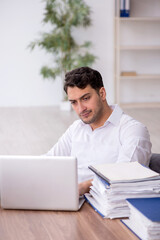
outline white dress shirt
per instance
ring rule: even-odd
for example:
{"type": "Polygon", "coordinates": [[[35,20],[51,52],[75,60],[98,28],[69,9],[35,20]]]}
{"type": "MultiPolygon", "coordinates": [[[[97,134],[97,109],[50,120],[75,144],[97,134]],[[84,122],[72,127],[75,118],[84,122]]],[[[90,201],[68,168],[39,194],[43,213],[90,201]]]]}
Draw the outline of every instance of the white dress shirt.
{"type": "Polygon", "coordinates": [[[150,137],[147,128],[141,123],[135,120],[129,116],[124,113],[118,105],[109,106],[114,110],[103,126],[97,128],[93,131],[89,124],[85,124],[80,120],[76,120],[67,130],[53,147],[46,155],[67,156],[76,156],[78,161],[78,178],[80,182],[93,178],[93,172],[87,168],[88,166],[94,164],[109,163],[122,162],[137,161],[147,166],[148,166],[151,154],[151,146],[150,137]]]}

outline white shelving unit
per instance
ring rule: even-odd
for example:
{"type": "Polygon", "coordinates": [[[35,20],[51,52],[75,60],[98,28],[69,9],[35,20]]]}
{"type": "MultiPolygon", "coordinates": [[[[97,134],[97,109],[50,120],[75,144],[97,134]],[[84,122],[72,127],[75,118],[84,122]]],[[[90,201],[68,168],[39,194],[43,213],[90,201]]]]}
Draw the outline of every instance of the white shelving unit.
{"type": "Polygon", "coordinates": [[[130,0],[130,17],[120,17],[120,1],[116,0],[115,23],[115,96],[115,100],[118,104],[127,106],[160,106],[160,0],[130,0]]]}

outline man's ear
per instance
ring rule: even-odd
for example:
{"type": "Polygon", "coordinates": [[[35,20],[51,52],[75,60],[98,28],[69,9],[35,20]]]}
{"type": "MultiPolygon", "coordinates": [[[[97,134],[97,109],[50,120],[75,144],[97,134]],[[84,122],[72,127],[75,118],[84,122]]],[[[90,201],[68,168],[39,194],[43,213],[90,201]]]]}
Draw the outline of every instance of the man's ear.
{"type": "Polygon", "coordinates": [[[102,100],[105,100],[106,98],[106,92],[104,87],[101,87],[99,91],[99,94],[102,100]]]}

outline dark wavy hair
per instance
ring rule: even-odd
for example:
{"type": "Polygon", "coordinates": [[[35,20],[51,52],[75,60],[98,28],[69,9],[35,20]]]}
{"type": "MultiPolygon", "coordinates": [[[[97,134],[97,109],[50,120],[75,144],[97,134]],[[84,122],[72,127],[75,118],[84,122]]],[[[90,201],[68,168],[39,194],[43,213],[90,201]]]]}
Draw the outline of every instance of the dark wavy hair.
{"type": "Polygon", "coordinates": [[[81,89],[83,89],[89,85],[98,92],[99,92],[99,89],[104,86],[101,74],[97,71],[91,68],[87,67],[81,67],[79,68],[78,68],[66,73],[65,76],[64,86],[64,90],[67,94],[67,88],[70,87],[77,87],[81,89]]]}

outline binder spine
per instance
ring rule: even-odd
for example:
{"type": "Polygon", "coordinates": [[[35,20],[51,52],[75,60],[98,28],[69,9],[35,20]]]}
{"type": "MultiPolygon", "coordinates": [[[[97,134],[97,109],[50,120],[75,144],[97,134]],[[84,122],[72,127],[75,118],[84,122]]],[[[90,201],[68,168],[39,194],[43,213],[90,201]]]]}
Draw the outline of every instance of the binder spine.
{"type": "Polygon", "coordinates": [[[87,202],[91,205],[96,212],[102,217],[105,218],[105,216],[96,208],[95,207],[88,199],[84,194],[84,197],[86,201],[87,202]]]}
{"type": "Polygon", "coordinates": [[[130,15],[130,0],[120,0],[120,17],[129,17],[130,15]]]}

